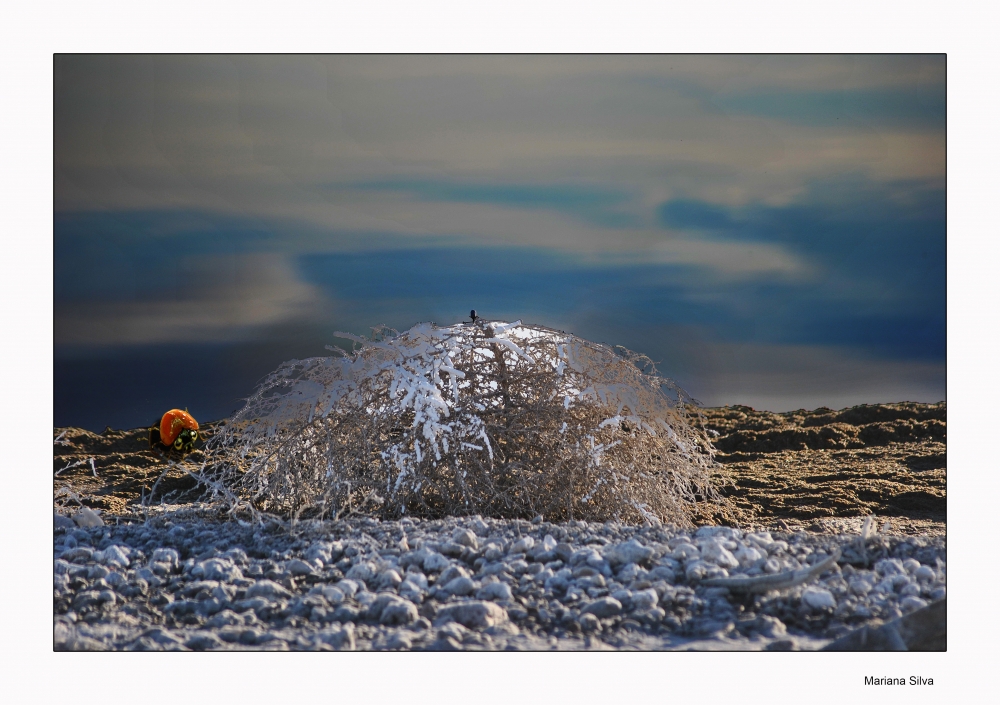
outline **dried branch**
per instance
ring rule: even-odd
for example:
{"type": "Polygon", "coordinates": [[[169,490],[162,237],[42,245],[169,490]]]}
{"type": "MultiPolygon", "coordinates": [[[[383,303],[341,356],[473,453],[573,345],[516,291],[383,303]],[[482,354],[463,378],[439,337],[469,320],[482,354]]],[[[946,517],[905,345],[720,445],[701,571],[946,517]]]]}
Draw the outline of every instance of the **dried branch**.
{"type": "Polygon", "coordinates": [[[723,587],[732,592],[751,594],[765,593],[769,591],[785,589],[799,585],[812,580],[834,565],[840,557],[841,551],[838,547],[834,553],[815,565],[806,568],[769,575],[740,578],[714,578],[701,581],[701,585],[709,587],[723,587]]]}

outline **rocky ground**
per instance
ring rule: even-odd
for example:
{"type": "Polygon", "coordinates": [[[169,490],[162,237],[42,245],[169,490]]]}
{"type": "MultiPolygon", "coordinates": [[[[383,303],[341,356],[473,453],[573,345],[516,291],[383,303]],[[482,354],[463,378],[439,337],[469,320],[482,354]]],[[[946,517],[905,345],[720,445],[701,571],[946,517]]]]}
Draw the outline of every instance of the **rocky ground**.
{"type": "Polygon", "coordinates": [[[512,521],[479,517],[383,522],[367,519],[299,524],[294,530],[221,521],[218,509],[197,503],[199,492],[187,475],[148,452],[142,430],[92,433],[78,429],[55,430],[54,644],[57,649],[374,649],[378,650],[507,649],[817,649],[854,631],[918,612],[945,597],[945,406],[906,403],[774,414],[737,406],[703,411],[731,484],[723,490],[732,505],[727,513],[705,508],[699,529],[512,521]],[[875,515],[862,541],[863,516],[875,515]]]}

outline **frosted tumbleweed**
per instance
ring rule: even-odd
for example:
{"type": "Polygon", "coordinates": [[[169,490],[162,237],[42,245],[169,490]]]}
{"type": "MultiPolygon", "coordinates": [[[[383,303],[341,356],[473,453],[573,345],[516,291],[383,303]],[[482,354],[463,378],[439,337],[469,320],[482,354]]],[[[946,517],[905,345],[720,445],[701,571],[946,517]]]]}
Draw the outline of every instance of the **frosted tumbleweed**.
{"type": "Polygon", "coordinates": [[[401,333],[379,326],[369,339],[337,332],[354,343],[350,352],[329,348],[335,355],[286,362],[264,380],[258,390],[213,439],[202,478],[237,509],[295,517],[339,516],[357,512],[381,517],[471,515],[530,518],[541,514],[551,521],[573,519],[690,524],[697,501],[721,501],[713,485],[713,448],[700,425],[691,421],[692,400],[672,381],[658,375],[648,358],[544,327],[479,319],[474,325],[438,326],[426,322],[401,333]]]}

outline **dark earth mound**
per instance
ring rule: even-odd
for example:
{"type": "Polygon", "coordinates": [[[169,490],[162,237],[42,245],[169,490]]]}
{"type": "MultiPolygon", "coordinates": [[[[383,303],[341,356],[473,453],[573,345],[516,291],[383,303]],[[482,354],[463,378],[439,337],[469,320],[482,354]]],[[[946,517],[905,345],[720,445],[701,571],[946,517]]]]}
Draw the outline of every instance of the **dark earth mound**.
{"type": "MultiPolygon", "coordinates": [[[[856,406],[839,411],[826,408],[775,413],[739,406],[702,409],[706,425],[732,483],[721,492],[734,505],[723,512],[707,506],[697,518],[701,522],[770,528],[838,531],[835,520],[875,515],[881,523],[889,519],[892,533],[944,534],[946,516],[946,404],[902,403],[856,406]]],[[[79,504],[100,510],[105,519],[135,515],[137,504],[181,504],[198,500],[201,493],[195,482],[180,466],[170,464],[148,448],[147,429],[111,430],[98,434],[75,428],[56,428],[54,450],[54,485],[56,506],[69,509],[79,504]]],[[[203,458],[198,450],[185,461],[195,467],[203,458]]],[[[210,436],[219,423],[202,425],[204,435],[210,436]]]]}
{"type": "Polygon", "coordinates": [[[742,511],[746,523],[825,530],[824,519],[873,515],[890,521],[897,533],[944,533],[946,517],[946,403],[923,404],[905,403],[858,406],[839,411],[823,408],[812,411],[801,410],[779,414],[738,406],[702,410],[718,453],[717,459],[727,468],[734,484],[722,492],[742,511]]]}

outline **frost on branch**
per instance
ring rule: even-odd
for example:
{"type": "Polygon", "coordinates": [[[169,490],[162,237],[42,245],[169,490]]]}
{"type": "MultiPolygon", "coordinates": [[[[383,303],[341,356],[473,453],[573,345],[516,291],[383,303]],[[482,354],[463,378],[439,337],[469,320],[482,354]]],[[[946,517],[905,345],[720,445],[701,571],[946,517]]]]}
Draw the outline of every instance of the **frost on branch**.
{"type": "Polygon", "coordinates": [[[411,515],[430,517],[476,514],[507,518],[544,516],[548,519],[690,524],[697,501],[721,501],[710,480],[715,469],[712,446],[698,423],[689,421],[692,400],[671,381],[657,375],[648,358],[543,327],[481,320],[474,325],[438,326],[422,323],[400,334],[384,327],[374,329],[371,339],[337,333],[354,341],[352,352],[283,363],[214,438],[209,450],[211,461],[203,476],[234,507],[294,517],[333,516],[360,513],[389,518],[411,515]]]}

